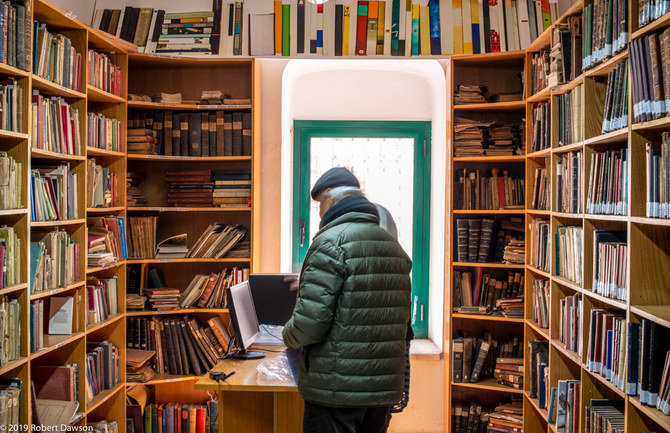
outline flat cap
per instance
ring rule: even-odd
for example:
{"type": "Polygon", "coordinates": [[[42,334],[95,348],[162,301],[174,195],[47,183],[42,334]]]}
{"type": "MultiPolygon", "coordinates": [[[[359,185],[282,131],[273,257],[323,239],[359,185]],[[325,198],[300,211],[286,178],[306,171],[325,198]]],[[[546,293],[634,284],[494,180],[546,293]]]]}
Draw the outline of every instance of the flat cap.
{"type": "Polygon", "coordinates": [[[334,167],[325,172],[315,183],[311,191],[311,196],[315,201],[320,192],[328,188],[332,188],[344,186],[350,186],[360,188],[359,182],[352,172],[343,167],[334,167]]]}

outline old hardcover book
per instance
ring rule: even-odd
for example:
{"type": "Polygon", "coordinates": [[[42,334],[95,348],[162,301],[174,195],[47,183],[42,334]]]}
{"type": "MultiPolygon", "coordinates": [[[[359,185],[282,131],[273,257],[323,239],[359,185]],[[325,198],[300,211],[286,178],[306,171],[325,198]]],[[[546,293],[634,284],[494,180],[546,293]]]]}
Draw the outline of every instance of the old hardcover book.
{"type": "Polygon", "coordinates": [[[189,113],[180,113],[180,147],[180,151],[175,155],[184,156],[189,156],[189,113]]]}
{"type": "Polygon", "coordinates": [[[453,339],[452,350],[452,382],[457,383],[463,383],[463,366],[464,346],[464,342],[463,338],[453,339]]]}
{"type": "Polygon", "coordinates": [[[480,239],[481,226],[482,220],[478,219],[469,219],[468,222],[469,226],[468,239],[468,262],[477,262],[479,249],[480,239]]]}
{"type": "Polygon", "coordinates": [[[169,110],[164,112],[163,131],[163,150],[165,155],[170,156],[173,154],[173,146],[172,142],[173,138],[173,112],[169,110]]]}
{"type": "Polygon", "coordinates": [[[230,339],[230,336],[221,318],[217,316],[208,320],[208,324],[217,339],[223,348],[227,351],[230,339]]]}
{"type": "Polygon", "coordinates": [[[157,145],[157,154],[161,155],[165,154],[165,150],[163,137],[164,127],[164,119],[166,112],[158,110],[153,113],[153,119],[152,128],[155,132],[155,136],[157,145]]]}
{"type": "Polygon", "coordinates": [[[480,340],[479,339],[478,344],[477,353],[473,370],[472,370],[470,382],[474,383],[478,382],[480,376],[483,368],[486,357],[490,348],[490,341],[480,340]]]}
{"type": "Polygon", "coordinates": [[[201,144],[202,137],[201,136],[201,114],[197,112],[193,112],[188,114],[188,127],[189,147],[189,151],[188,155],[191,156],[198,157],[202,155],[201,152],[202,149],[201,144]]]}
{"type": "Polygon", "coordinates": [[[469,223],[469,219],[457,219],[457,252],[458,262],[468,262],[468,245],[469,223]]]}
{"type": "Polygon", "coordinates": [[[224,130],[225,123],[224,122],[224,111],[215,111],[216,133],[216,156],[225,156],[224,137],[225,137],[224,130]]]}
{"type": "Polygon", "coordinates": [[[208,113],[209,137],[209,156],[223,156],[217,153],[217,123],[216,114],[213,112],[208,113]]]}
{"type": "Polygon", "coordinates": [[[177,320],[178,327],[180,332],[181,339],[184,344],[189,357],[191,369],[197,375],[203,374],[200,362],[192,342],[188,335],[188,332],[184,320],[177,320]]]}
{"type": "Polygon", "coordinates": [[[233,147],[233,113],[229,112],[225,112],[223,115],[223,126],[224,148],[223,156],[234,156],[233,147]]]}
{"type": "Polygon", "coordinates": [[[242,120],[242,112],[232,112],[232,156],[243,156],[242,120]]]}
{"type": "Polygon", "coordinates": [[[75,387],[78,379],[75,376],[75,368],[70,365],[50,366],[52,365],[37,365],[32,368],[32,379],[35,383],[36,395],[38,399],[58,400],[69,401],[75,401],[75,387]]]}
{"type": "Polygon", "coordinates": [[[201,156],[205,157],[206,156],[210,156],[209,153],[209,118],[207,112],[202,112],[201,115],[201,156]]]}
{"type": "Polygon", "coordinates": [[[242,120],[242,156],[250,156],[251,154],[252,141],[251,132],[251,127],[252,121],[251,112],[241,112],[242,120]]]}
{"type": "Polygon", "coordinates": [[[483,219],[481,223],[481,234],[479,244],[479,248],[477,260],[480,263],[485,263],[489,261],[490,253],[490,249],[493,237],[494,220],[488,219],[483,219]]]}
{"type": "Polygon", "coordinates": [[[168,369],[165,371],[170,374],[181,374],[180,370],[178,367],[176,356],[176,351],[172,332],[170,332],[169,320],[162,320],[161,325],[162,329],[161,330],[165,338],[165,354],[167,359],[168,369]]]}
{"type": "Polygon", "coordinates": [[[463,382],[466,383],[470,382],[470,377],[472,369],[472,360],[475,341],[474,337],[464,338],[463,353],[463,382]]]}

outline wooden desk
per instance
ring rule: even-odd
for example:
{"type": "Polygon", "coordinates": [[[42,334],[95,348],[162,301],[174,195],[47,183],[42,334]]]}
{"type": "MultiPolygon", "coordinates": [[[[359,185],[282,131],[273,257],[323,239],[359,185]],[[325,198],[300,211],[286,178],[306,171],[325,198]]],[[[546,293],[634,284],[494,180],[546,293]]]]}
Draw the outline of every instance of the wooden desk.
{"type": "MultiPolygon", "coordinates": [[[[257,367],[263,360],[281,357],[281,352],[266,352],[267,356],[261,359],[249,360],[228,359],[219,362],[211,371],[237,372],[225,381],[219,382],[210,379],[208,374],[203,376],[195,385],[195,389],[218,391],[219,407],[219,424],[221,433],[293,433],[302,431],[302,421],[304,402],[298,391],[296,382],[292,379],[280,382],[264,383],[258,383],[258,376],[257,367]]],[[[268,350],[283,350],[284,346],[267,346],[268,350]]],[[[257,347],[259,351],[264,347],[257,347]]]]}

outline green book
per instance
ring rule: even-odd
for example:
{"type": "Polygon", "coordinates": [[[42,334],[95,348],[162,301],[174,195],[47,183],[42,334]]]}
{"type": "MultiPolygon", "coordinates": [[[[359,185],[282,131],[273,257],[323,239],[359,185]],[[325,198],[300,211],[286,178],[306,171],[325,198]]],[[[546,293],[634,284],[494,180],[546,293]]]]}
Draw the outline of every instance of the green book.
{"type": "Polygon", "coordinates": [[[290,56],[290,4],[282,4],[282,56],[290,56]]]}
{"type": "Polygon", "coordinates": [[[147,433],[152,433],[152,420],[151,407],[147,406],[145,409],[144,414],[144,432],[147,433]]]}

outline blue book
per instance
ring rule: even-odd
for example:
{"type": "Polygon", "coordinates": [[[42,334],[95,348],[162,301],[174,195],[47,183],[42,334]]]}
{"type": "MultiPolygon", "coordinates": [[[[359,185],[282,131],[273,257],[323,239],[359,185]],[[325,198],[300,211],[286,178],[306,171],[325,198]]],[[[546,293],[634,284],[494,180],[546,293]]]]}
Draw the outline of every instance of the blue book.
{"type": "Polygon", "coordinates": [[[396,56],[400,55],[399,50],[399,24],[400,4],[400,0],[392,0],[392,8],[391,15],[392,13],[391,32],[391,55],[396,56]]]}
{"type": "Polygon", "coordinates": [[[608,329],[607,333],[606,356],[606,364],[604,369],[604,373],[605,377],[608,381],[611,380],[612,357],[613,345],[613,331],[608,329]]]}
{"type": "Polygon", "coordinates": [[[640,341],[639,343],[640,335],[640,323],[636,322],[628,323],[627,354],[628,357],[627,362],[628,364],[626,382],[626,394],[634,396],[638,394],[638,384],[640,341]]]}
{"type": "Polygon", "coordinates": [[[551,424],[555,423],[555,418],[554,411],[556,404],[555,404],[557,392],[557,387],[552,387],[551,389],[550,396],[550,400],[548,410],[548,417],[547,422],[551,424]]]}
{"type": "Polygon", "coordinates": [[[30,287],[30,293],[34,293],[36,275],[39,264],[40,259],[43,253],[45,247],[42,242],[36,241],[38,242],[31,242],[30,249],[30,277],[29,281],[30,287]]]}
{"type": "Polygon", "coordinates": [[[538,405],[541,409],[546,407],[546,388],[547,384],[545,380],[545,372],[547,368],[547,365],[543,363],[538,366],[538,379],[537,377],[538,383],[538,405]]]}
{"type": "Polygon", "coordinates": [[[431,53],[429,54],[436,55],[441,55],[441,42],[440,23],[439,0],[429,0],[429,4],[430,30],[430,39],[431,53]]]}

